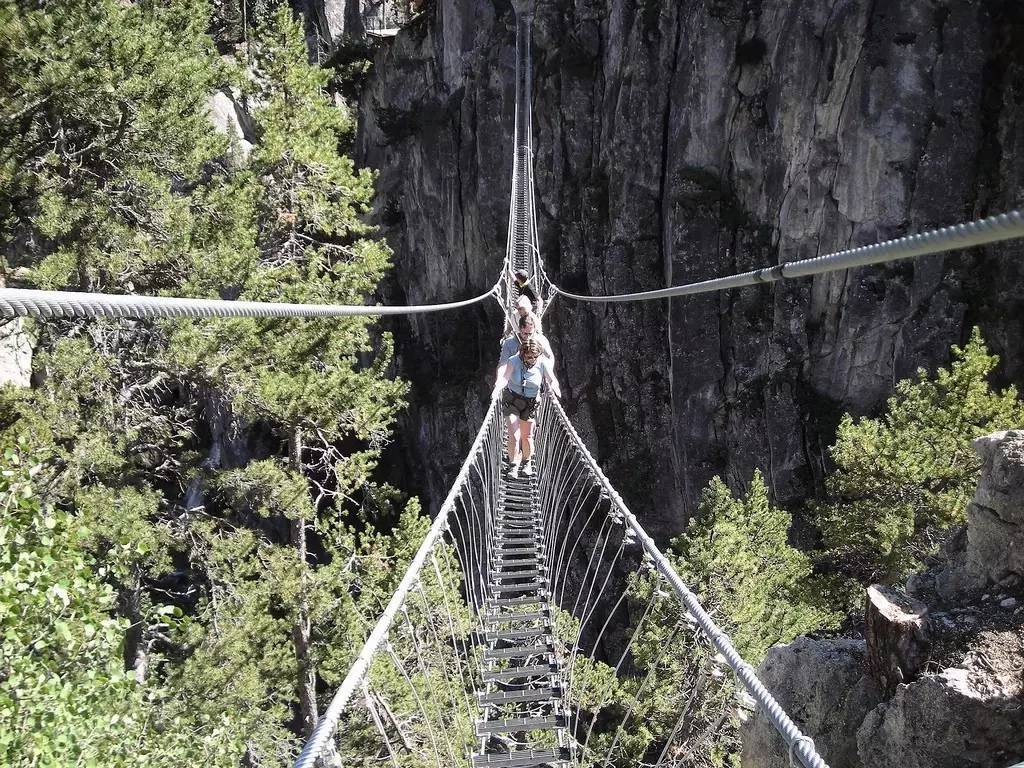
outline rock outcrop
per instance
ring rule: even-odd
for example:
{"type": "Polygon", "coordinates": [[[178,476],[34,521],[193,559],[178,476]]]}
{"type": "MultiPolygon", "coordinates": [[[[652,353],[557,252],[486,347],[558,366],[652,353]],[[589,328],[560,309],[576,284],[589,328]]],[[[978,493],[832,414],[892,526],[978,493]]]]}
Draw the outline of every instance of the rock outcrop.
{"type": "Polygon", "coordinates": [[[967,538],[965,551],[937,576],[937,585],[941,593],[949,598],[959,592],[982,589],[991,584],[999,584],[1012,588],[1024,584],[1024,429],[992,434],[974,441],[974,447],[983,463],[982,473],[974,498],[967,511],[967,538]]]}
{"type": "MultiPolygon", "coordinates": [[[[770,649],[758,672],[768,689],[774,692],[783,707],[805,732],[811,734],[820,753],[832,768],[860,768],[857,755],[857,729],[867,715],[882,699],[879,690],[864,673],[866,648],[864,641],[855,639],[817,640],[801,637],[790,644],[770,649]]],[[[766,718],[755,715],[741,731],[743,748],[742,768],[790,768],[788,753],[780,736],[766,718]]]]}
{"type": "Polygon", "coordinates": [[[246,131],[246,126],[248,119],[230,95],[224,91],[218,90],[211,95],[208,100],[208,116],[216,131],[228,137],[231,143],[231,151],[238,153],[240,161],[244,163],[251,153],[253,146],[251,133],[246,131]]]}
{"type": "Polygon", "coordinates": [[[30,386],[32,369],[33,346],[31,337],[25,328],[25,322],[23,318],[0,319],[0,386],[7,384],[22,388],[30,386]]]}
{"type": "Polygon", "coordinates": [[[857,732],[858,753],[864,768],[1004,768],[1024,758],[1024,690],[1019,670],[1020,654],[1013,661],[1011,652],[990,668],[951,668],[899,688],[893,699],[871,711],[857,732]]]}
{"type": "MultiPolygon", "coordinates": [[[[910,681],[896,685],[887,697],[874,679],[891,680],[890,668],[864,663],[864,645],[861,640],[839,639],[816,641],[800,638],[790,645],[773,648],[758,672],[801,728],[814,738],[825,759],[835,768],[1004,768],[1024,759],[1024,610],[1019,569],[1024,529],[1024,431],[1009,431],[980,438],[973,443],[983,461],[982,474],[968,516],[965,547],[951,563],[911,580],[918,598],[931,602],[929,633],[931,653],[913,676],[902,669],[895,677],[910,681]],[[871,690],[876,699],[865,698],[865,690],[871,690]]],[[[781,768],[789,763],[786,752],[767,720],[758,712],[743,726],[743,768],[781,768]]],[[[920,602],[906,600],[913,625],[925,613],[920,602]]]]}
{"type": "MultiPolygon", "coordinates": [[[[1024,202],[1024,11],[1018,2],[912,1],[898,8],[868,1],[715,0],[585,1],[536,3],[533,43],[537,207],[543,256],[555,283],[579,292],[610,293],[657,288],[823,253],[1019,206],[1024,202]]],[[[875,412],[900,378],[947,361],[949,347],[977,323],[1003,360],[1006,379],[1024,380],[1024,280],[1019,267],[1024,246],[1013,244],[787,283],[665,302],[591,306],[556,299],[546,322],[556,351],[570,415],[625,498],[658,536],[678,531],[713,473],[742,483],[760,466],[780,503],[806,498],[824,474],[824,452],[841,411],[875,412]]],[[[380,171],[378,219],[397,256],[387,301],[439,301],[475,295],[491,287],[504,251],[510,180],[514,22],[508,1],[440,0],[378,52],[361,104],[358,157],[380,171]]],[[[497,315],[477,308],[458,315],[399,320],[398,365],[414,386],[401,449],[434,500],[441,499],[465,446],[471,438],[501,326],[497,315]]]]}

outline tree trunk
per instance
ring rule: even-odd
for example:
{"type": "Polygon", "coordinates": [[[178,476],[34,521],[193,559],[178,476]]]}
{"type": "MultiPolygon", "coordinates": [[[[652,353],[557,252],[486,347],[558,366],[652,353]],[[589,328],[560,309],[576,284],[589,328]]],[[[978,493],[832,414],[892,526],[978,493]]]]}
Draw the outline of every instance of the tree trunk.
{"type": "Polygon", "coordinates": [[[149,638],[141,610],[142,586],[141,574],[137,568],[133,568],[129,581],[120,591],[118,598],[120,612],[129,622],[123,645],[123,657],[126,670],[132,670],[136,683],[145,683],[148,671],[149,653],[149,638]]]}
{"type": "Polygon", "coordinates": [[[868,669],[887,697],[893,695],[898,684],[911,681],[927,658],[930,646],[927,629],[927,606],[892,587],[876,584],[868,588],[865,614],[868,669]]]}
{"type": "MultiPolygon", "coordinates": [[[[307,521],[297,514],[291,521],[291,542],[296,550],[301,569],[299,599],[295,624],[292,631],[293,643],[298,669],[297,689],[303,733],[308,738],[312,733],[318,720],[318,710],[316,696],[316,673],[310,656],[311,634],[307,593],[308,585],[308,575],[306,533],[307,521]]],[[[302,431],[297,427],[293,432],[289,444],[289,459],[292,470],[302,476],[302,431]]]]}

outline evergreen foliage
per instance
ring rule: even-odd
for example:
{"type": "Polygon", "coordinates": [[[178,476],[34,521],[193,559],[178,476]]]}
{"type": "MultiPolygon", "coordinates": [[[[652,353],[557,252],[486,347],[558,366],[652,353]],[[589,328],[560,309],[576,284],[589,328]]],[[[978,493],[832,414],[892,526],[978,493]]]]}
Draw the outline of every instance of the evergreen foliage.
{"type": "MultiPolygon", "coordinates": [[[[5,507],[6,557],[14,563],[23,542],[46,536],[30,579],[16,569],[3,590],[4,617],[20,616],[40,647],[35,656],[4,645],[3,665],[31,665],[12,677],[14,704],[1,713],[6,765],[283,765],[290,761],[325,691],[337,685],[420,541],[427,525],[416,502],[374,480],[375,468],[405,394],[405,384],[389,376],[393,344],[364,317],[338,320],[64,321],[39,324],[32,390],[0,389],[0,441],[43,463],[35,478],[39,499],[12,504],[27,480],[2,487],[5,507]],[[40,568],[59,554],[61,569],[40,568]]],[[[371,202],[373,179],[347,157],[354,121],[326,90],[328,75],[308,64],[302,31],[286,7],[264,8],[248,49],[248,73],[220,62],[208,36],[211,8],[202,0],[72,0],[3,5],[0,9],[0,114],[0,234],[6,277],[39,287],[360,304],[389,268],[390,253],[360,221],[371,202]],[[206,101],[217,87],[243,92],[259,138],[248,160],[232,150],[210,125],[206,101]]],[[[454,622],[468,623],[451,557],[439,563],[454,622]]],[[[454,679],[414,681],[426,691],[459,693],[454,679]]],[[[396,693],[393,711],[407,723],[416,715],[396,693]]],[[[412,639],[398,636],[393,647],[408,658],[412,639]]],[[[437,605],[441,588],[424,584],[426,598],[437,605]]],[[[413,722],[406,737],[416,742],[424,726],[413,722]]],[[[469,734],[468,717],[456,721],[454,733],[469,734]]]]}
{"type": "MultiPolygon", "coordinates": [[[[155,688],[142,689],[124,669],[121,649],[127,621],[113,616],[116,594],[102,579],[104,571],[83,546],[93,534],[77,516],[42,503],[35,484],[44,476],[40,465],[28,466],[24,452],[8,445],[0,456],[0,680],[0,762],[8,766],[111,766],[118,768],[179,765],[196,753],[189,733],[173,728],[163,732],[151,718],[153,699],[166,693],[155,688]]],[[[158,606],[155,615],[173,617],[174,608],[158,606]]]]}
{"type": "Polygon", "coordinates": [[[975,437],[1024,423],[1024,408],[1013,387],[998,392],[987,381],[999,360],[988,351],[977,327],[964,347],[953,346],[951,367],[939,369],[932,377],[922,368],[915,379],[900,381],[882,417],[855,419],[847,414],[841,421],[831,455],[837,467],[827,482],[828,500],[817,508],[817,521],[824,538],[823,564],[845,578],[864,585],[878,580],[894,584],[922,565],[948,530],[964,520],[966,507],[973,493],[980,465],[970,445],[975,437]]]}
{"type": "Polygon", "coordinates": [[[691,520],[685,533],[672,542],[680,575],[699,594],[704,605],[719,619],[743,657],[756,666],[763,658],[768,648],[829,624],[835,618],[816,604],[817,587],[809,558],[788,544],[787,538],[792,519],[788,512],[771,504],[762,475],[757,470],[744,497],[735,499],[720,478],[714,477],[702,494],[697,516],[691,520]]]}

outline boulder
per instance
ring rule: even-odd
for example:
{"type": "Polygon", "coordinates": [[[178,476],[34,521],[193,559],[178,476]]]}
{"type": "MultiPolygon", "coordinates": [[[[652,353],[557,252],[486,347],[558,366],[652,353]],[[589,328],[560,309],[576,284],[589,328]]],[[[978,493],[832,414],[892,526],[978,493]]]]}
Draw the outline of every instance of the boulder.
{"type": "Polygon", "coordinates": [[[33,347],[31,338],[25,327],[25,322],[23,318],[0,319],[0,386],[7,384],[24,388],[30,386],[32,366],[33,347]]]}
{"type": "Polygon", "coordinates": [[[1004,654],[1001,662],[987,654],[983,663],[967,668],[950,668],[907,685],[899,686],[895,696],[869,713],[856,735],[863,768],[1003,768],[1024,757],[1024,701],[1021,697],[1020,673],[1015,666],[1020,660],[1004,654]]]}
{"type": "MultiPolygon", "coordinates": [[[[814,640],[801,636],[792,643],[771,648],[758,670],[758,675],[789,715],[804,732],[813,738],[820,753],[832,768],[861,768],[857,753],[856,731],[866,715],[880,700],[880,692],[872,680],[864,674],[866,647],[864,641],[851,639],[814,640]]],[[[790,768],[788,751],[782,739],[762,712],[758,711],[741,726],[743,768],[790,768]]]]}
{"type": "Polygon", "coordinates": [[[252,143],[247,139],[239,109],[233,99],[226,92],[218,90],[209,97],[208,104],[208,113],[211,121],[218,132],[229,137],[243,160],[247,159],[252,149],[252,143]]]}
{"type": "Polygon", "coordinates": [[[991,434],[974,440],[973,447],[983,462],[980,477],[973,500],[967,510],[967,547],[936,580],[940,593],[948,599],[961,592],[979,590],[993,583],[1019,583],[1024,576],[1024,430],[1011,430],[991,434]]]}

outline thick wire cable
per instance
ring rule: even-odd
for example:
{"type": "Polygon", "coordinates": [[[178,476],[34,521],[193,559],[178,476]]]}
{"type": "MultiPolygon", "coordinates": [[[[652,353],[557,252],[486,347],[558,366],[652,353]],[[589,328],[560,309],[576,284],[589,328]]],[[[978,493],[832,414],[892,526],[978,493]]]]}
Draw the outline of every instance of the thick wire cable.
{"type": "Polygon", "coordinates": [[[485,293],[467,300],[438,304],[398,306],[364,305],[299,304],[271,302],[233,301],[176,297],[151,297],[145,296],[0,288],[0,317],[96,317],[141,319],[150,318],[212,318],[216,317],[287,318],[321,318],[355,316],[409,315],[447,311],[467,307],[484,301],[495,295],[496,286],[485,293]]]}
{"type": "Polygon", "coordinates": [[[698,294],[769,283],[784,279],[790,279],[922,256],[933,255],[959,249],[991,244],[1024,237],[1024,211],[1014,210],[1010,212],[978,220],[802,260],[794,261],[737,274],[668,288],[625,294],[602,296],[576,294],[553,286],[555,293],[574,300],[594,302],[626,302],[651,300],[698,294]]]}

